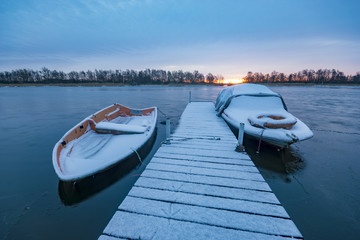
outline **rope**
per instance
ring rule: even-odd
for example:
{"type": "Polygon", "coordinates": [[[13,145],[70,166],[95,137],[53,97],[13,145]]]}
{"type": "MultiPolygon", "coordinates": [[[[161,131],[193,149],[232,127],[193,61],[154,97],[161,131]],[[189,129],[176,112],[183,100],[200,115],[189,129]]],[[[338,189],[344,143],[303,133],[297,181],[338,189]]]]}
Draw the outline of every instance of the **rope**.
{"type": "Polygon", "coordinates": [[[159,109],[161,108],[158,108],[158,110],[164,117],[168,118],[168,117],[164,112],[159,109]]]}
{"type": "Polygon", "coordinates": [[[286,132],[286,136],[287,136],[292,139],[293,139],[294,142],[298,142],[299,140],[299,139],[295,134],[291,133],[291,135],[287,133],[286,132]]]}
{"type": "Polygon", "coordinates": [[[161,142],[161,144],[165,144],[170,145],[171,144],[170,139],[165,139],[165,140],[161,142]]]}
{"type": "Polygon", "coordinates": [[[258,147],[256,153],[257,154],[261,153],[260,152],[260,148],[263,134],[265,130],[266,129],[263,129],[260,136],[259,141],[258,147]]]}
{"type": "Polygon", "coordinates": [[[222,138],[218,137],[212,136],[214,137],[197,137],[189,138],[191,137],[187,138],[184,138],[186,137],[182,138],[170,139],[171,140],[188,141],[186,140],[198,139],[213,140],[222,140],[220,139],[222,138]]]}
{"type": "Polygon", "coordinates": [[[141,158],[137,151],[134,149],[130,147],[130,149],[134,151],[138,157],[139,160],[141,164],[143,163],[141,158]]]}

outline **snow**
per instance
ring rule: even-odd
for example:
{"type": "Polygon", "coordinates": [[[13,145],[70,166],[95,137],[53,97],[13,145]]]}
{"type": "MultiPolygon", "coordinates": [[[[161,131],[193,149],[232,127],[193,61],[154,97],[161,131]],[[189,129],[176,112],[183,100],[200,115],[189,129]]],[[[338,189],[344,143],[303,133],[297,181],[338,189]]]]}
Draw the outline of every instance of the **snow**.
{"type": "Polygon", "coordinates": [[[171,139],[172,141],[170,142],[175,144],[178,143],[192,144],[207,145],[213,145],[214,141],[215,141],[217,146],[223,146],[225,145],[229,147],[232,144],[236,144],[237,142],[238,141],[234,138],[229,141],[224,141],[224,139],[204,138],[197,138],[186,136],[186,138],[177,137],[173,137],[173,135],[172,135],[171,139]]]}
{"type": "Polygon", "coordinates": [[[197,174],[199,175],[212,176],[228,178],[237,179],[244,179],[258,181],[264,181],[263,177],[257,172],[236,171],[215,169],[195,167],[191,166],[182,166],[178,165],[176,166],[172,165],[153,162],[150,162],[147,167],[147,169],[166,171],[172,171],[182,173],[197,174]]]}
{"type": "Polygon", "coordinates": [[[148,139],[145,134],[127,135],[97,134],[95,131],[91,131],[79,138],[74,140],[67,144],[66,148],[62,150],[60,157],[61,169],[63,170],[64,178],[75,178],[90,175],[109,166],[130,155],[144,143],[148,139]]]}
{"type": "Polygon", "coordinates": [[[281,97],[279,94],[275,93],[265,86],[261,85],[245,83],[229,87],[222,89],[217,98],[215,106],[215,111],[220,115],[224,109],[228,106],[232,99],[242,95],[263,96],[270,96],[281,97]]]}
{"type": "Polygon", "coordinates": [[[198,162],[222,163],[224,164],[235,165],[239,165],[254,166],[254,163],[246,156],[248,155],[239,155],[239,159],[233,158],[218,158],[206,156],[182,155],[184,154],[161,153],[156,153],[154,157],[172,159],[177,159],[193,161],[198,162]]]}
{"type": "MultiPolygon", "coordinates": [[[[177,135],[178,132],[182,134],[191,134],[196,130],[201,130],[201,134],[199,131],[198,135],[207,136],[211,137],[214,136],[222,138],[222,139],[229,138],[233,139],[233,134],[230,132],[225,133],[222,131],[214,131],[214,130],[210,128],[205,128],[200,126],[198,127],[180,127],[175,130],[174,135],[177,135]],[[211,135],[209,134],[210,132],[211,134],[211,135]]],[[[206,123],[210,126],[213,125],[210,123],[206,123]]]]}
{"type": "Polygon", "coordinates": [[[233,88],[233,93],[234,95],[241,94],[268,94],[273,95],[273,94],[277,95],[279,94],[275,93],[265,86],[263,85],[247,83],[243,83],[245,84],[236,85],[229,87],[232,88],[233,88]]]}
{"type": "Polygon", "coordinates": [[[250,124],[255,125],[255,124],[263,127],[266,128],[266,124],[295,124],[297,121],[297,119],[290,114],[278,114],[280,113],[273,114],[275,113],[267,114],[263,114],[262,113],[258,114],[250,115],[248,118],[250,124]],[[274,119],[269,117],[271,116],[275,116],[283,118],[284,119],[274,119]]]}
{"type": "Polygon", "coordinates": [[[262,97],[244,96],[240,96],[233,99],[229,105],[224,111],[222,116],[227,115],[227,117],[233,121],[231,125],[238,126],[241,121],[245,124],[245,132],[253,136],[258,136],[262,134],[263,139],[279,140],[285,142],[290,142],[289,143],[294,141],[294,137],[291,137],[292,134],[296,136],[299,140],[305,140],[313,135],[311,131],[303,122],[296,118],[288,112],[282,107],[282,103],[280,98],[274,97],[262,97]],[[251,125],[248,120],[249,116],[257,115],[259,114],[264,115],[269,114],[286,116],[289,120],[295,118],[297,122],[290,130],[284,129],[268,129],[264,130],[260,128],[252,126],[251,125]]]}
{"type": "Polygon", "coordinates": [[[107,122],[100,122],[96,125],[96,129],[98,132],[107,131],[113,131],[125,133],[142,133],[146,131],[147,129],[147,127],[143,126],[139,126],[133,125],[123,124],[107,122]]]}
{"type": "Polygon", "coordinates": [[[215,209],[219,209],[232,211],[236,212],[251,213],[267,216],[275,216],[283,218],[290,218],[286,212],[282,206],[267,203],[250,201],[239,199],[233,199],[221,197],[203,195],[199,194],[186,193],[177,191],[172,191],[161,189],[162,190],[155,189],[151,189],[140,187],[133,187],[129,193],[128,196],[147,199],[152,200],[157,200],[166,202],[170,202],[189,205],[206,207],[215,209]]]}
{"type": "Polygon", "coordinates": [[[280,204],[278,200],[274,194],[270,192],[266,192],[248,189],[234,188],[223,186],[217,186],[198,183],[192,183],[180,181],[169,180],[144,177],[140,177],[135,184],[135,186],[147,188],[163,189],[173,191],[189,193],[216,196],[225,198],[246,200],[253,201],[270,203],[275,204],[280,204]]]}
{"type": "Polygon", "coordinates": [[[172,134],[171,139],[174,144],[162,146],[155,155],[128,194],[107,226],[104,231],[105,236],[102,240],[106,240],[110,237],[137,239],[285,239],[302,236],[261,175],[247,155],[231,150],[236,140],[234,136],[226,137],[226,140],[215,140],[205,139],[205,136],[214,136],[223,130],[225,135],[230,131],[226,124],[214,114],[213,105],[196,103],[191,103],[187,107],[180,121],[180,125],[195,123],[198,116],[202,118],[201,122],[212,122],[216,128],[214,132],[210,130],[206,135],[201,134],[202,130],[200,125],[195,125],[194,131],[189,131],[185,128],[179,128],[176,132],[177,139],[172,134]],[[213,114],[205,114],[205,109],[213,114]],[[221,120],[216,123],[217,119],[221,120]]]}
{"type": "Polygon", "coordinates": [[[227,151],[232,151],[235,149],[236,143],[232,144],[227,143],[229,144],[217,143],[216,145],[212,144],[207,144],[202,142],[186,141],[178,141],[172,140],[171,143],[171,145],[176,147],[183,148],[189,148],[194,149],[194,148],[198,149],[209,150],[214,149],[212,150],[227,151]]]}
{"type": "Polygon", "coordinates": [[[275,110],[275,113],[283,113],[287,111],[283,108],[283,107],[281,99],[278,97],[271,96],[267,97],[247,96],[239,96],[231,100],[230,104],[227,108],[227,109],[231,109],[236,108],[241,112],[245,111],[247,113],[248,111],[252,111],[255,113],[263,112],[266,113],[271,113],[275,110]]]}
{"type": "Polygon", "coordinates": [[[102,235],[97,239],[100,240],[129,240],[126,238],[121,238],[113,236],[103,235],[102,235]]]}
{"type": "Polygon", "coordinates": [[[242,171],[258,173],[259,172],[255,166],[234,165],[224,164],[223,164],[219,162],[215,163],[207,162],[192,161],[181,159],[174,159],[164,158],[154,157],[152,160],[153,163],[158,163],[174,165],[178,165],[189,166],[198,167],[223,170],[236,171],[242,171]]]}
{"type": "MultiPolygon", "coordinates": [[[[237,159],[241,157],[241,155],[237,152],[233,151],[223,152],[225,151],[210,150],[198,149],[194,150],[185,148],[179,148],[171,145],[163,148],[160,148],[157,153],[168,153],[177,154],[190,155],[215,157],[224,158],[232,158],[237,159]]],[[[237,145],[234,145],[234,150],[236,146],[237,145]]],[[[213,142],[216,143],[216,141],[213,142]]]]}
{"type": "Polygon", "coordinates": [[[115,113],[119,111],[120,109],[118,106],[114,111],[107,114],[106,115],[106,116],[110,116],[115,113]]]}
{"type": "MultiPolygon", "coordinates": [[[[255,137],[262,137],[263,140],[282,147],[297,141],[301,141],[312,137],[313,135],[312,131],[300,120],[295,117],[290,113],[286,111],[283,101],[280,95],[271,91],[271,90],[264,86],[252,84],[242,84],[223,89],[224,93],[220,92],[217,101],[217,111],[229,124],[235,128],[239,128],[240,123],[245,123],[245,133],[255,137]],[[278,115],[287,117],[283,120],[276,120],[276,123],[285,122],[296,121],[296,124],[290,129],[265,129],[253,126],[249,122],[249,118],[256,118],[260,115],[278,115]]],[[[257,122],[264,122],[269,120],[264,118],[262,119],[256,119],[257,122]]]]}
{"type": "Polygon", "coordinates": [[[139,213],[182,221],[189,221],[197,223],[241,230],[254,231],[254,232],[278,235],[278,234],[292,236],[301,236],[301,235],[294,224],[291,220],[265,216],[228,211],[204,207],[159,201],[145,199],[127,196],[118,209],[129,212],[139,213]]]}
{"type": "MultiPolygon", "coordinates": [[[[214,226],[178,220],[168,219],[161,217],[152,216],[121,211],[117,211],[105,229],[103,233],[115,236],[130,239],[142,239],[165,240],[190,239],[207,239],[211,240],[216,239],[241,239],[258,240],[262,239],[271,240],[275,240],[288,239],[278,236],[268,235],[264,234],[241,231],[214,226]]],[[[99,240],[109,240],[107,238],[99,240]]]]}
{"type": "MultiPolygon", "coordinates": [[[[110,122],[100,122],[96,125],[102,127],[102,125],[115,126],[114,128],[120,130],[118,129],[137,131],[141,130],[143,133],[133,134],[124,134],[120,135],[106,134],[100,134],[88,128],[86,133],[82,135],[82,136],[67,143],[65,148],[61,151],[59,159],[61,171],[57,171],[59,178],[66,181],[79,179],[91,175],[108,167],[125,158],[141,147],[151,136],[155,129],[156,119],[156,115],[155,111],[151,114],[146,116],[134,116],[120,117],[116,118],[110,122]]],[[[58,165],[55,162],[54,166],[56,170],[58,165]]]]}
{"type": "Polygon", "coordinates": [[[271,191],[271,190],[266,182],[255,181],[244,179],[225,178],[217,176],[195,175],[197,174],[180,173],[147,169],[147,170],[143,172],[141,176],[151,178],[170,180],[179,181],[190,183],[194,183],[205,184],[215,186],[219,186],[235,188],[242,189],[247,189],[263,191],[271,191]]]}

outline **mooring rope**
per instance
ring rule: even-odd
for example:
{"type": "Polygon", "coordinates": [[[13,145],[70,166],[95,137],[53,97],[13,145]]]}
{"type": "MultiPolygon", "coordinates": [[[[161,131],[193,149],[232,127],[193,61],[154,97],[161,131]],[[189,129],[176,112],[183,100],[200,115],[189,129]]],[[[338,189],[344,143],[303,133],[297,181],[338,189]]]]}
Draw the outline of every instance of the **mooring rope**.
{"type": "Polygon", "coordinates": [[[213,140],[221,140],[221,138],[219,137],[214,136],[212,137],[185,137],[173,138],[169,139],[172,140],[185,141],[189,140],[198,139],[213,140]]]}
{"type": "Polygon", "coordinates": [[[134,149],[130,147],[130,149],[134,151],[138,157],[139,160],[141,164],[143,163],[141,158],[138,152],[134,149]]]}
{"type": "Polygon", "coordinates": [[[265,130],[265,128],[264,128],[261,133],[259,140],[258,148],[257,149],[256,154],[259,154],[260,152],[261,143],[263,134],[265,130]]]}
{"type": "Polygon", "coordinates": [[[166,118],[168,118],[168,117],[164,112],[159,109],[161,108],[157,108],[160,113],[166,118]]]}

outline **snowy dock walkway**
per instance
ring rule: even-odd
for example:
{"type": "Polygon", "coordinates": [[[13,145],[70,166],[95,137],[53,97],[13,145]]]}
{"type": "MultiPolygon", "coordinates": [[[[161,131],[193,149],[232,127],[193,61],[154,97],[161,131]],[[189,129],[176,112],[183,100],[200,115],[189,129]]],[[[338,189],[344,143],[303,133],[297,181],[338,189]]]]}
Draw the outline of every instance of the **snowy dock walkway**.
{"type": "Polygon", "coordinates": [[[247,154],[235,152],[236,139],[224,121],[216,116],[213,103],[209,102],[193,102],[188,104],[180,119],[178,128],[171,136],[171,144],[163,144],[159,149],[118,209],[100,236],[99,240],[134,239],[276,239],[303,238],[301,234],[247,154]]]}

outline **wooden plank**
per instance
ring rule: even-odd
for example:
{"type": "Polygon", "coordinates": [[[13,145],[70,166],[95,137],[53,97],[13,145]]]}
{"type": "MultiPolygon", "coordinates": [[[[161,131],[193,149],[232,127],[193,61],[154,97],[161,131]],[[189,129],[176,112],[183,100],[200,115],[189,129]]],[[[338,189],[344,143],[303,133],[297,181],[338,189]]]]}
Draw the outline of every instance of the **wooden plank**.
{"type": "MultiPolygon", "coordinates": [[[[221,131],[208,131],[204,130],[201,132],[196,132],[196,135],[199,136],[205,136],[210,137],[214,136],[219,137],[222,139],[226,139],[231,140],[233,139],[233,134],[231,133],[227,134],[221,131]]],[[[180,135],[186,135],[190,134],[193,135],[194,133],[194,131],[198,131],[202,129],[200,128],[196,128],[192,129],[180,130],[174,132],[173,136],[180,135]]]]}
{"type": "Polygon", "coordinates": [[[235,151],[236,146],[235,144],[232,146],[228,144],[224,145],[223,146],[219,145],[214,146],[214,144],[210,145],[209,144],[203,145],[205,144],[199,145],[201,144],[193,145],[195,144],[177,143],[172,143],[170,146],[170,144],[163,147],[165,148],[170,147],[174,147],[182,149],[185,148],[185,149],[189,149],[189,151],[194,150],[215,150],[220,152],[223,151],[227,153],[228,152],[235,151]]]}
{"type": "Polygon", "coordinates": [[[117,211],[105,229],[103,233],[120,239],[122,238],[131,239],[159,239],[163,240],[186,239],[246,239],[253,240],[257,239],[272,240],[283,240],[288,238],[279,236],[243,231],[196,223],[195,222],[183,221],[173,219],[169,219],[162,217],[158,217],[136,213],[133,213],[121,211],[117,211]]]}
{"type": "Polygon", "coordinates": [[[223,158],[207,157],[201,156],[185,155],[181,154],[163,153],[156,153],[153,157],[162,158],[177,159],[181,159],[191,161],[204,162],[219,163],[233,165],[240,165],[255,166],[253,162],[249,159],[245,158],[244,159],[238,158],[239,159],[233,158],[223,158]]]}
{"type": "Polygon", "coordinates": [[[270,188],[266,182],[238,179],[225,178],[212,176],[197,175],[184,173],[180,173],[165,171],[161,171],[149,169],[146,169],[141,176],[152,178],[181,181],[184,182],[204,184],[216,186],[222,186],[235,188],[248,189],[271,192],[270,188]]]}
{"type": "Polygon", "coordinates": [[[212,196],[234,199],[246,200],[260,202],[275,204],[280,205],[280,203],[276,197],[272,192],[256,191],[258,190],[248,189],[234,188],[223,186],[218,186],[198,183],[194,183],[181,181],[168,180],[153,178],[149,178],[141,176],[135,184],[135,186],[147,188],[162,189],[172,191],[205,195],[212,196]]]}
{"type": "Polygon", "coordinates": [[[171,135],[171,138],[169,138],[173,141],[189,141],[203,142],[212,143],[212,145],[215,141],[215,143],[228,144],[236,144],[238,140],[234,139],[224,139],[219,137],[213,136],[206,136],[208,137],[203,136],[187,135],[183,134],[181,135],[176,135],[178,136],[171,135]]]}
{"type": "Polygon", "coordinates": [[[119,207],[119,210],[147,215],[167,218],[182,221],[186,221],[232,229],[255,232],[264,234],[300,237],[302,236],[292,221],[288,219],[277,218],[229,211],[189,205],[138,198],[127,196],[119,207]]]}
{"type": "Polygon", "coordinates": [[[222,141],[234,142],[234,138],[230,136],[225,136],[214,134],[212,135],[204,133],[206,134],[199,133],[190,132],[186,133],[175,133],[170,136],[173,138],[190,138],[191,135],[191,139],[209,139],[209,140],[218,138],[222,141]]]}
{"type": "Polygon", "coordinates": [[[173,165],[186,166],[190,166],[204,168],[216,169],[220,170],[239,171],[243,171],[250,172],[259,173],[258,169],[254,166],[234,165],[224,164],[220,162],[214,163],[205,162],[197,161],[191,161],[183,159],[174,159],[164,158],[154,157],[151,162],[154,163],[168,164],[173,165]]]}
{"type": "Polygon", "coordinates": [[[171,141],[171,146],[183,148],[202,149],[209,150],[230,151],[234,151],[236,147],[236,143],[232,144],[230,144],[226,143],[226,144],[219,142],[215,144],[213,143],[207,143],[196,141],[171,141]]]}
{"type": "Polygon", "coordinates": [[[124,238],[116,236],[104,235],[105,234],[101,235],[98,239],[99,240],[128,240],[128,238],[124,238]]]}
{"type": "Polygon", "coordinates": [[[206,168],[202,168],[189,166],[176,166],[166,164],[162,164],[153,162],[150,162],[147,167],[147,169],[148,169],[161,171],[172,172],[201,175],[206,176],[210,176],[227,178],[237,180],[235,179],[250,180],[255,181],[264,182],[264,180],[260,173],[256,173],[243,171],[243,172],[238,171],[222,170],[206,168]]]}
{"type": "Polygon", "coordinates": [[[224,153],[223,151],[210,150],[196,149],[197,150],[188,149],[173,147],[171,145],[166,147],[161,148],[156,152],[158,153],[162,153],[181,154],[187,155],[202,156],[209,157],[228,158],[234,158],[236,159],[241,158],[242,153],[238,153],[234,151],[224,153]]]}
{"type": "Polygon", "coordinates": [[[191,206],[197,206],[223,210],[266,216],[273,217],[283,218],[290,219],[284,208],[278,205],[270,204],[268,203],[249,201],[238,199],[233,199],[220,197],[210,196],[198,194],[187,193],[176,191],[172,191],[161,189],[161,190],[152,188],[152,189],[141,187],[136,186],[131,189],[128,195],[129,196],[151,200],[156,200],[166,202],[183,204],[191,206]]]}

